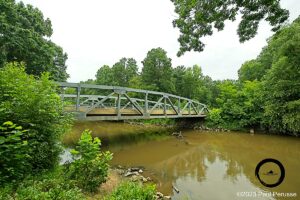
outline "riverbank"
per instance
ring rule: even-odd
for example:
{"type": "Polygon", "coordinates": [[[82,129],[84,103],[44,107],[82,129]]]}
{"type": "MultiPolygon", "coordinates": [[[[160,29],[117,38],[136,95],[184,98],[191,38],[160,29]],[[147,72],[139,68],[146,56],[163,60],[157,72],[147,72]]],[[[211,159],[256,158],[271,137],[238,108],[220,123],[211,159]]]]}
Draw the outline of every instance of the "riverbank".
{"type": "MultiPolygon", "coordinates": [[[[89,200],[99,199],[100,200],[104,200],[108,198],[122,183],[130,182],[143,185],[143,187],[148,184],[152,185],[155,184],[151,178],[147,176],[147,178],[143,176],[143,169],[139,168],[127,168],[120,166],[116,167],[114,167],[110,168],[107,179],[107,181],[100,186],[98,192],[93,194],[86,194],[86,198],[89,200]]],[[[167,200],[171,199],[171,196],[165,195],[161,192],[157,191],[154,196],[153,199],[158,200],[167,200]]]]}

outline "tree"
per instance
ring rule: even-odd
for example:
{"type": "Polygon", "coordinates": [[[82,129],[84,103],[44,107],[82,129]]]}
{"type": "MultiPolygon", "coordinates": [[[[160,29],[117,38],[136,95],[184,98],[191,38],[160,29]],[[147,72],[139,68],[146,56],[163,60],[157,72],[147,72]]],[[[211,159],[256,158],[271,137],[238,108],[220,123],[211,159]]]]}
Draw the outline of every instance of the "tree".
{"type": "Polygon", "coordinates": [[[267,73],[263,82],[263,97],[265,101],[265,121],[271,130],[286,133],[300,134],[300,61],[299,57],[300,53],[300,17],[298,17],[291,25],[286,27],[281,30],[270,39],[267,48],[272,50],[273,54],[272,58],[272,67],[267,73]]]}
{"type": "Polygon", "coordinates": [[[62,48],[58,46],[49,39],[53,33],[50,19],[44,19],[42,12],[30,5],[26,5],[22,2],[15,3],[15,0],[2,0],[0,3],[1,12],[0,23],[0,68],[3,67],[6,62],[25,62],[26,66],[26,71],[28,74],[32,74],[36,76],[41,76],[43,72],[49,72],[52,80],[64,81],[68,78],[68,74],[66,72],[66,67],[65,63],[67,58],[67,54],[63,52],[62,48]]]}
{"type": "Polygon", "coordinates": [[[102,66],[97,72],[96,77],[96,82],[97,84],[106,85],[112,85],[125,87],[129,86],[129,83],[131,79],[138,75],[138,68],[136,60],[132,58],[123,58],[114,64],[112,68],[111,68],[107,65],[102,66]]]}
{"type": "Polygon", "coordinates": [[[138,69],[136,61],[132,58],[126,59],[128,58],[123,58],[113,65],[112,69],[113,85],[121,86],[126,87],[128,86],[130,79],[131,79],[138,74],[138,69]]]}
{"type": "Polygon", "coordinates": [[[202,79],[203,77],[201,69],[198,65],[195,65],[191,68],[187,68],[183,77],[184,87],[184,89],[182,93],[184,97],[191,98],[196,98],[197,95],[199,91],[199,88],[202,83],[202,79]]]}
{"type": "Polygon", "coordinates": [[[239,92],[238,100],[242,102],[241,106],[243,111],[243,116],[240,120],[240,124],[239,122],[240,127],[249,128],[261,128],[261,123],[263,116],[263,104],[261,96],[261,82],[255,80],[253,81],[247,81],[243,82],[241,90],[239,92]]]}
{"type": "Polygon", "coordinates": [[[191,50],[198,51],[203,51],[205,44],[200,39],[203,37],[213,34],[213,27],[219,31],[223,30],[225,25],[224,21],[228,20],[235,21],[237,15],[241,13],[242,18],[237,31],[241,43],[254,37],[257,33],[258,25],[261,20],[264,19],[269,22],[272,27],[273,25],[273,31],[277,31],[288,18],[289,14],[288,10],[282,9],[280,6],[280,0],[261,1],[263,0],[256,1],[228,0],[216,0],[212,1],[200,0],[189,1],[185,0],[171,0],[175,6],[175,11],[178,15],[178,18],[173,21],[173,26],[179,28],[181,34],[178,40],[180,44],[180,48],[177,55],[180,56],[186,52],[191,50]]]}
{"type": "Polygon", "coordinates": [[[46,74],[42,74],[40,78],[37,80],[31,75],[26,74],[24,65],[16,63],[8,63],[4,68],[0,68],[0,125],[7,121],[11,121],[26,130],[29,130],[21,136],[26,140],[30,149],[28,153],[30,157],[30,165],[33,170],[48,169],[54,167],[58,162],[61,149],[58,143],[61,136],[69,127],[70,121],[70,117],[63,112],[63,104],[60,98],[56,92],[57,90],[55,83],[49,80],[49,76],[46,74]]]}
{"type": "Polygon", "coordinates": [[[156,48],[149,51],[148,52],[146,58],[142,61],[143,65],[141,76],[145,89],[154,90],[164,92],[171,93],[175,91],[175,88],[173,83],[172,72],[172,66],[171,59],[167,57],[167,55],[166,51],[161,48],[156,48]]]}
{"type": "Polygon", "coordinates": [[[254,60],[246,61],[241,67],[238,71],[239,79],[241,82],[249,80],[247,81],[261,80],[263,76],[266,72],[267,69],[260,63],[258,59],[254,60]]]}
{"type": "Polygon", "coordinates": [[[103,65],[103,66],[99,68],[96,74],[96,83],[100,85],[112,85],[112,83],[113,77],[111,68],[107,65],[103,65]]]}
{"type": "Polygon", "coordinates": [[[182,96],[183,96],[183,93],[185,89],[184,86],[184,80],[183,78],[186,71],[186,67],[182,65],[183,66],[177,66],[173,71],[173,77],[175,89],[177,95],[182,96]]]}

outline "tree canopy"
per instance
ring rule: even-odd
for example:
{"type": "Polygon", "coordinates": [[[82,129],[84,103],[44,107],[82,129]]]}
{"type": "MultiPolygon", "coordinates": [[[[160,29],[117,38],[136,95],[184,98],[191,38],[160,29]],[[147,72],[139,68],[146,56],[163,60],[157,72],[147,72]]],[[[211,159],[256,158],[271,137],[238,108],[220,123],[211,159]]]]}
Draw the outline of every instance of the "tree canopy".
{"type": "Polygon", "coordinates": [[[26,66],[26,71],[28,74],[32,74],[39,77],[44,72],[49,72],[52,79],[61,81],[65,81],[68,77],[66,70],[66,64],[67,54],[62,51],[64,50],[49,39],[53,32],[51,22],[48,18],[44,19],[42,12],[38,9],[30,5],[26,5],[22,2],[15,3],[17,2],[14,0],[0,0],[0,6],[1,10],[0,17],[0,67],[3,67],[6,62],[24,62],[26,66]]]}
{"type": "Polygon", "coordinates": [[[180,48],[177,54],[179,56],[183,55],[186,52],[192,50],[202,52],[205,45],[200,39],[213,34],[214,29],[220,31],[224,29],[226,20],[235,21],[238,15],[241,15],[241,21],[239,24],[237,32],[242,43],[254,37],[257,33],[259,22],[264,19],[273,27],[272,30],[275,31],[279,30],[282,25],[288,18],[289,14],[288,10],[280,8],[280,0],[272,0],[268,1],[260,0],[256,1],[244,0],[215,0],[211,1],[203,0],[171,0],[175,6],[175,12],[179,15],[173,22],[174,27],[180,28],[180,36],[178,40],[180,44],[180,48]]]}
{"type": "Polygon", "coordinates": [[[167,52],[161,48],[156,48],[149,51],[148,52],[146,58],[142,61],[143,65],[141,76],[143,83],[147,88],[151,90],[155,90],[165,92],[170,92],[168,93],[174,92],[174,85],[172,81],[172,66],[171,59],[167,56],[167,52]]]}

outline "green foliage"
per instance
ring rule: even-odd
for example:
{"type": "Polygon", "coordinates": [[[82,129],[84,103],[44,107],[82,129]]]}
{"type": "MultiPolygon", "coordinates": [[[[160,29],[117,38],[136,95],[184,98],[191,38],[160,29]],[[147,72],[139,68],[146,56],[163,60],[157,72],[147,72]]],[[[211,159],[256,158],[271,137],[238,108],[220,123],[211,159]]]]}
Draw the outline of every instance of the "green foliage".
{"type": "Polygon", "coordinates": [[[260,86],[260,82],[256,81],[246,81],[242,83],[235,81],[225,80],[227,81],[218,82],[217,85],[219,92],[218,96],[216,100],[217,104],[217,108],[210,111],[208,119],[207,125],[213,127],[213,126],[226,128],[236,130],[246,128],[260,128],[261,121],[263,112],[261,100],[260,86]]]}
{"type": "Polygon", "coordinates": [[[106,199],[109,200],[121,200],[125,199],[144,200],[154,200],[155,198],[155,185],[145,185],[143,186],[142,184],[133,182],[124,182],[120,184],[116,190],[112,192],[112,194],[106,199]]]}
{"type": "Polygon", "coordinates": [[[288,10],[282,9],[280,6],[280,1],[276,0],[266,1],[259,1],[219,0],[210,1],[200,0],[189,1],[181,0],[171,0],[175,6],[175,11],[178,15],[178,18],[173,21],[173,26],[179,28],[181,34],[178,40],[180,44],[180,48],[177,54],[179,56],[183,55],[185,52],[193,50],[198,51],[203,51],[205,44],[200,39],[205,36],[213,34],[213,30],[214,28],[220,31],[224,29],[226,19],[227,20],[235,21],[238,14],[242,14],[242,19],[239,25],[237,32],[240,38],[240,42],[246,41],[254,37],[257,32],[259,22],[263,19],[269,22],[272,27],[273,25],[273,31],[277,31],[288,18],[289,14],[288,10]]]}
{"type": "Polygon", "coordinates": [[[0,199],[15,200],[41,200],[39,199],[48,200],[56,199],[59,200],[81,200],[85,199],[80,189],[75,186],[72,182],[64,180],[60,170],[52,172],[42,173],[36,176],[31,176],[27,177],[24,181],[19,184],[17,188],[12,187],[8,185],[0,189],[0,199]]]}
{"type": "Polygon", "coordinates": [[[175,88],[172,77],[172,66],[171,59],[167,57],[167,55],[166,51],[161,48],[154,48],[156,49],[151,49],[147,54],[146,58],[142,61],[143,65],[141,76],[143,83],[145,89],[171,93],[175,91],[175,88]]]}
{"type": "Polygon", "coordinates": [[[33,170],[43,169],[47,169],[51,168],[57,164],[59,159],[60,147],[58,143],[61,136],[67,129],[70,123],[70,118],[63,113],[63,106],[59,96],[56,94],[56,85],[50,80],[48,74],[42,74],[39,80],[37,80],[31,75],[27,75],[24,67],[22,64],[14,63],[8,63],[5,67],[0,69],[0,123],[12,120],[21,127],[25,130],[29,131],[23,134],[31,150],[28,153],[30,157],[30,163],[33,170]]]}
{"type": "Polygon", "coordinates": [[[244,81],[251,81],[258,80],[260,81],[265,73],[266,73],[266,70],[259,61],[255,60],[249,60],[251,61],[246,61],[241,67],[238,71],[239,79],[239,80],[243,82],[244,81]]]}
{"type": "Polygon", "coordinates": [[[224,124],[224,122],[221,116],[222,110],[218,108],[214,108],[212,109],[211,109],[208,115],[208,118],[206,119],[206,123],[208,127],[215,127],[219,128],[223,126],[224,124]]]}
{"type": "Polygon", "coordinates": [[[74,161],[67,169],[67,174],[70,179],[75,181],[76,185],[86,191],[91,192],[95,192],[98,188],[101,183],[105,182],[108,174],[109,165],[108,163],[112,158],[112,154],[109,152],[101,152],[100,149],[101,142],[99,138],[92,138],[90,131],[86,130],[82,133],[80,140],[76,149],[71,151],[74,161]]]}
{"type": "Polygon", "coordinates": [[[97,72],[96,77],[96,83],[102,85],[113,85],[125,87],[128,87],[131,80],[135,78],[138,74],[138,67],[135,59],[131,58],[122,58],[116,63],[111,68],[107,65],[102,66],[97,72]]]}
{"type": "MultiPolygon", "coordinates": [[[[263,93],[265,101],[265,121],[271,130],[275,131],[279,131],[283,133],[291,133],[295,134],[300,133],[300,75],[300,65],[299,58],[300,48],[299,44],[300,40],[299,33],[298,36],[293,38],[298,42],[294,43],[287,42],[287,46],[283,46],[283,48],[288,48],[290,47],[293,54],[284,55],[276,61],[267,75],[263,84],[264,88],[263,93]],[[294,58],[298,56],[298,60],[294,58]]],[[[281,51],[284,53],[285,49],[281,51]]]]}
{"type": "Polygon", "coordinates": [[[52,34],[51,20],[47,19],[44,19],[42,12],[38,9],[30,5],[24,5],[23,1],[17,2],[14,0],[2,0],[0,3],[1,12],[0,23],[0,68],[3,67],[6,62],[26,62],[26,67],[25,71],[29,74],[32,74],[37,76],[41,76],[43,72],[49,72],[51,79],[62,81],[66,80],[68,76],[65,63],[68,56],[63,52],[62,48],[58,46],[49,39],[52,34]]]}
{"type": "Polygon", "coordinates": [[[19,179],[21,179],[30,172],[31,166],[29,160],[30,159],[28,142],[26,136],[26,130],[22,130],[22,127],[17,125],[10,121],[8,121],[3,123],[0,127],[0,178],[1,176],[0,182],[0,186],[7,182],[14,182],[19,179]]]}
{"type": "Polygon", "coordinates": [[[137,76],[138,73],[137,72],[138,69],[136,61],[132,58],[126,59],[128,58],[123,58],[118,61],[120,62],[115,63],[112,68],[112,84],[114,85],[126,87],[128,86],[130,80],[136,76],[137,76]]]}
{"type": "Polygon", "coordinates": [[[103,65],[105,66],[100,67],[97,72],[96,75],[96,83],[100,85],[112,85],[112,80],[113,78],[112,79],[113,74],[112,76],[112,71],[110,67],[107,65],[103,65]]]}

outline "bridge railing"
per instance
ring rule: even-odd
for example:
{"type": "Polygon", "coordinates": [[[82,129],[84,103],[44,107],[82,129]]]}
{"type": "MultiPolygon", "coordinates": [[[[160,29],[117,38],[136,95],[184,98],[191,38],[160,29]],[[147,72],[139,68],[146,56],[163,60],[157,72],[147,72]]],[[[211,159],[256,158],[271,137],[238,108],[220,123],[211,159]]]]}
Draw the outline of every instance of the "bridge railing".
{"type": "Polygon", "coordinates": [[[118,120],[123,119],[136,119],[159,118],[166,117],[170,118],[183,117],[204,117],[208,111],[207,106],[197,101],[171,94],[161,92],[137,89],[115,86],[97,85],[77,83],[57,82],[58,85],[62,88],[60,95],[63,100],[72,99],[74,103],[65,107],[65,110],[72,112],[80,112],[82,117],[100,116],[111,116],[106,118],[102,117],[101,119],[114,119],[118,120]],[[76,88],[72,93],[66,93],[66,88],[76,88]],[[93,94],[83,94],[83,91],[88,90],[94,90],[93,94]],[[137,94],[138,97],[132,97],[137,94]]]}

